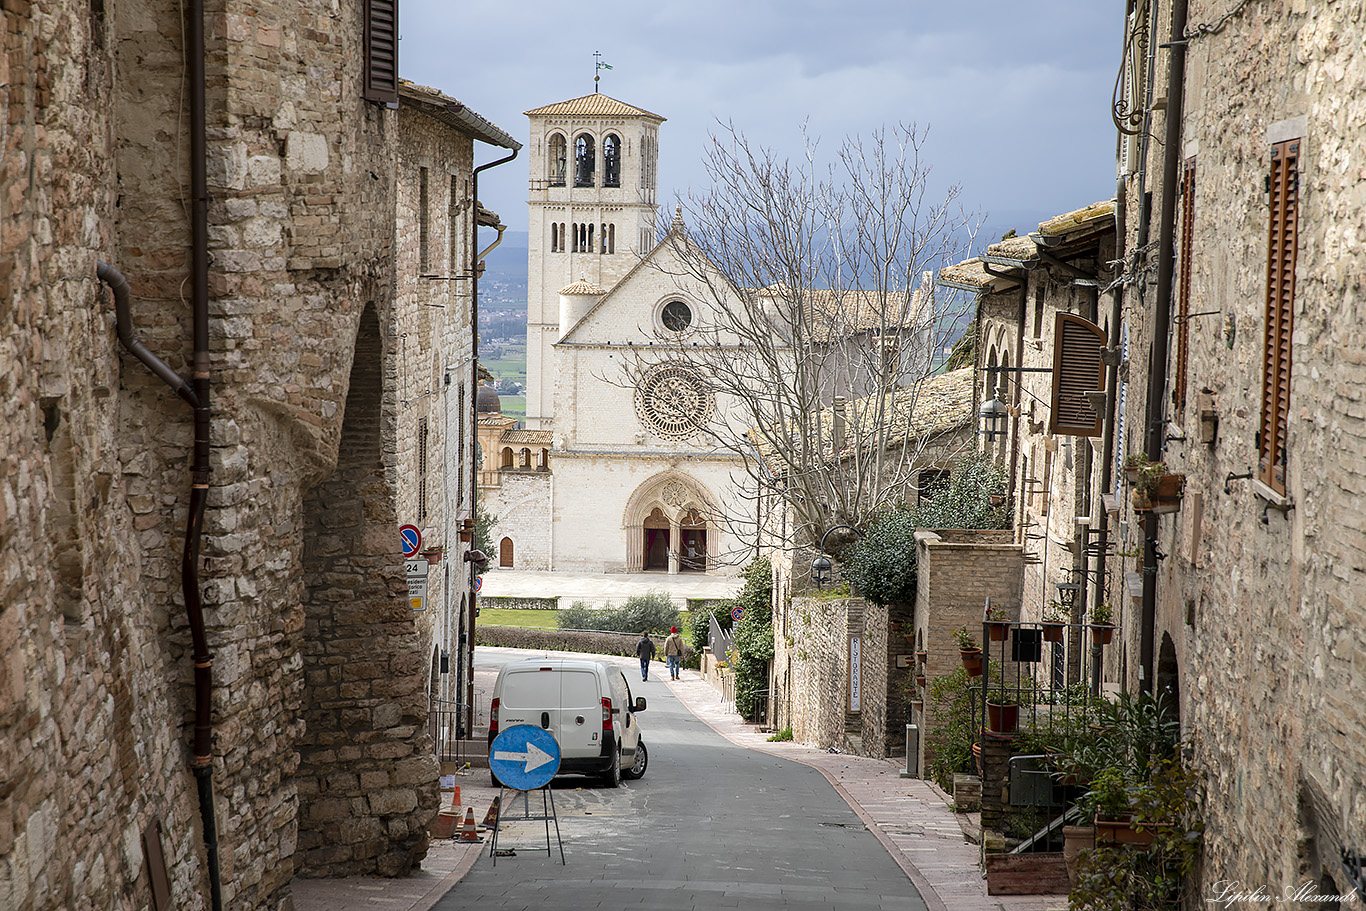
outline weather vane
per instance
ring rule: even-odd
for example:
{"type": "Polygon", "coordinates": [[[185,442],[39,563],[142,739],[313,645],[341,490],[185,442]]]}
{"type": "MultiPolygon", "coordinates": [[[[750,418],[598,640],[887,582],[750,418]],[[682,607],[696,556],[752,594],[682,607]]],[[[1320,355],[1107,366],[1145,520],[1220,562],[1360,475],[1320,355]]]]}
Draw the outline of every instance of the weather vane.
{"type": "Polygon", "coordinates": [[[602,62],[600,52],[595,51],[593,56],[595,57],[595,74],[594,79],[595,87],[594,91],[598,94],[598,84],[600,80],[600,70],[610,70],[614,68],[609,64],[602,62]]]}

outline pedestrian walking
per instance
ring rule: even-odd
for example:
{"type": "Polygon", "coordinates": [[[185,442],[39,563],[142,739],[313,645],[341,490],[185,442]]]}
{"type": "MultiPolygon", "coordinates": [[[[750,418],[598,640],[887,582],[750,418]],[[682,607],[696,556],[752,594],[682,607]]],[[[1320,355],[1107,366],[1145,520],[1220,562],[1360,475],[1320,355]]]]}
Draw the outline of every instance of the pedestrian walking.
{"type": "Polygon", "coordinates": [[[665,642],[664,651],[671,680],[678,680],[683,656],[684,648],[683,642],[676,626],[673,626],[665,642]]]}
{"type": "Polygon", "coordinates": [[[636,646],[636,653],[640,660],[641,665],[642,681],[648,680],[649,663],[655,656],[656,648],[649,636],[647,632],[642,632],[641,637],[636,646]]]}

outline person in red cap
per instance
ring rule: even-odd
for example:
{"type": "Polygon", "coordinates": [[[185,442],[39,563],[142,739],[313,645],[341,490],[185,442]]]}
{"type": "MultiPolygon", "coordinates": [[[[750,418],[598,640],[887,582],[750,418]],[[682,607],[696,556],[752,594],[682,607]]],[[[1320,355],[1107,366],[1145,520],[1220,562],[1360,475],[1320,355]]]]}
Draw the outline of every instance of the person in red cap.
{"type": "Polygon", "coordinates": [[[678,680],[684,651],[684,646],[677,627],[673,626],[665,642],[664,651],[671,680],[678,680]]]}

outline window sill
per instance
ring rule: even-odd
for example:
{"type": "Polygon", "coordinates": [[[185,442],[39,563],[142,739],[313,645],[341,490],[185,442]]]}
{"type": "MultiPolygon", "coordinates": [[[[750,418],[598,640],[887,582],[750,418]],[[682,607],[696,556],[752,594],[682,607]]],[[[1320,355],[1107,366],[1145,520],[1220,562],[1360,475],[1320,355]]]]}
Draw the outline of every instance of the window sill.
{"type": "Polygon", "coordinates": [[[1266,501],[1271,507],[1283,512],[1294,508],[1294,502],[1292,498],[1277,492],[1261,481],[1256,479],[1251,480],[1251,489],[1255,496],[1266,501]]]}

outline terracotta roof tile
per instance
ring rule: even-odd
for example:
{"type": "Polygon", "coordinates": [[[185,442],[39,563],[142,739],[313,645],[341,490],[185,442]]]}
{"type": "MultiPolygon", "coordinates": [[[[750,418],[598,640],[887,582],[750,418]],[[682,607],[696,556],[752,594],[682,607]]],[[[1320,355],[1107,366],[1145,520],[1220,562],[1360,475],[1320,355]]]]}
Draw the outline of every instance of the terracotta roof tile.
{"type": "Polygon", "coordinates": [[[577,98],[551,104],[523,112],[527,116],[594,116],[617,117],[642,117],[662,122],[666,121],[664,117],[620,101],[600,93],[595,93],[577,98]]]}

